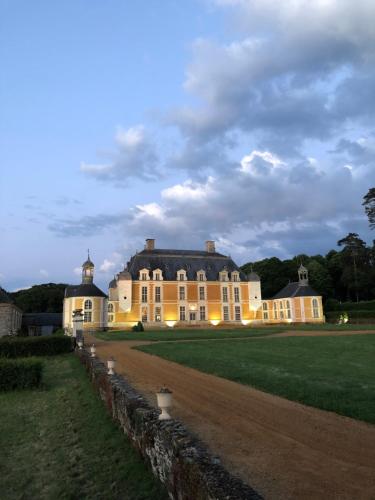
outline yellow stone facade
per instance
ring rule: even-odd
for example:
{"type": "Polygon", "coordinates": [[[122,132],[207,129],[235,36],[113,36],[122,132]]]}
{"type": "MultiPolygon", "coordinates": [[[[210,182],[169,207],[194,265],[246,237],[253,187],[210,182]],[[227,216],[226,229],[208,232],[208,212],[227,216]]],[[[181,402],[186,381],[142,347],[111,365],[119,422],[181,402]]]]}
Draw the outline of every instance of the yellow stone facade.
{"type": "Polygon", "coordinates": [[[81,309],[84,315],[84,329],[129,329],[140,321],[147,328],[177,327],[219,325],[225,326],[236,325],[294,323],[317,323],[324,322],[322,299],[309,285],[307,271],[302,265],[298,271],[299,282],[290,283],[273,298],[268,300],[262,300],[260,278],[256,273],[244,274],[230,258],[216,252],[213,241],[206,242],[206,251],[154,250],[154,240],[146,240],[145,250],[133,256],[124,270],[119,273],[109,285],[108,297],[93,284],[93,276],[94,264],[89,259],[83,264],[82,285],[67,287],[64,303],[64,327],[68,330],[72,328],[73,311],[81,309]]]}

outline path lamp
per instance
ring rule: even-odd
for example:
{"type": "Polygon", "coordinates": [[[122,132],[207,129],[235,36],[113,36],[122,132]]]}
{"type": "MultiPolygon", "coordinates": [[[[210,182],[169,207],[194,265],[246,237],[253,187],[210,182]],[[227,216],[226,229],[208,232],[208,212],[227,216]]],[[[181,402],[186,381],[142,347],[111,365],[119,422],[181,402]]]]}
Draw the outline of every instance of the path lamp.
{"type": "Polygon", "coordinates": [[[158,418],[160,420],[168,420],[172,418],[168,412],[168,410],[172,405],[172,393],[168,388],[164,387],[163,387],[156,393],[158,406],[161,410],[161,413],[158,418]]]}
{"type": "Polygon", "coordinates": [[[114,369],[115,367],[115,360],[112,356],[107,362],[108,371],[108,375],[114,375],[115,373],[114,369]]]}
{"type": "Polygon", "coordinates": [[[90,348],[91,356],[91,358],[95,358],[96,356],[96,349],[95,344],[92,344],[90,348]]]}

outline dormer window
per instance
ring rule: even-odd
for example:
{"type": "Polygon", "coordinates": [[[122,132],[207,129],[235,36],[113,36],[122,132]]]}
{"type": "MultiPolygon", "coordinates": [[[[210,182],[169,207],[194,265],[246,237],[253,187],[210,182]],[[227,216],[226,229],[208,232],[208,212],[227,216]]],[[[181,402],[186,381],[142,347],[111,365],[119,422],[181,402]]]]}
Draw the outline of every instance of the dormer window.
{"type": "Polygon", "coordinates": [[[149,277],[149,273],[148,269],[141,269],[139,273],[139,279],[142,281],[146,281],[150,279],[149,277]]]}
{"type": "Polygon", "coordinates": [[[197,280],[200,281],[206,281],[206,277],[205,272],[204,270],[200,270],[199,272],[198,270],[197,276],[197,280]]]}
{"type": "Polygon", "coordinates": [[[228,274],[227,270],[224,270],[219,273],[219,277],[220,281],[228,281],[228,274]]]}
{"type": "Polygon", "coordinates": [[[187,279],[186,272],[186,271],[182,269],[177,272],[177,280],[180,281],[185,281],[187,279]]]}
{"type": "Polygon", "coordinates": [[[163,279],[162,275],[162,271],[159,269],[157,269],[153,271],[153,280],[157,281],[161,281],[163,279]]]}
{"type": "Polygon", "coordinates": [[[239,272],[237,271],[233,271],[231,274],[232,281],[236,282],[240,281],[239,276],[239,272]]]}

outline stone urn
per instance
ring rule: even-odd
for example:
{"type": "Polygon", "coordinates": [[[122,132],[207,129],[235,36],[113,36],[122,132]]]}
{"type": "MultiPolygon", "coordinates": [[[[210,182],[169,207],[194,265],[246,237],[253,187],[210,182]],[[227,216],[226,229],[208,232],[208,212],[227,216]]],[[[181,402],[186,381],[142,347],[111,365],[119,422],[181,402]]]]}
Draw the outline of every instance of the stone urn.
{"type": "Polygon", "coordinates": [[[82,351],[83,346],[83,342],[82,340],[78,340],[77,344],[80,351],[81,349],[82,351]]]}
{"type": "Polygon", "coordinates": [[[115,366],[115,360],[112,356],[107,362],[108,371],[108,375],[113,375],[115,374],[114,370],[115,366]]]}
{"type": "Polygon", "coordinates": [[[91,357],[94,358],[96,357],[96,349],[95,344],[92,344],[91,348],[90,346],[91,357]]]}
{"type": "Polygon", "coordinates": [[[158,416],[159,420],[166,420],[171,419],[171,417],[168,412],[168,410],[172,405],[172,393],[168,388],[164,387],[163,387],[156,393],[158,406],[161,410],[161,414],[158,416]]]}

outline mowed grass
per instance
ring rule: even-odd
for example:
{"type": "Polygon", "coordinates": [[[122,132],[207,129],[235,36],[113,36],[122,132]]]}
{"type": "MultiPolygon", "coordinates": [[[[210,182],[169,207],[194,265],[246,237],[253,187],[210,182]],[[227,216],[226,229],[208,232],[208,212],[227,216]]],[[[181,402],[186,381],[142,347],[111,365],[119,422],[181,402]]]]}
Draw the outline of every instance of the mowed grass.
{"type": "Polygon", "coordinates": [[[266,336],[287,331],[299,330],[328,331],[346,331],[375,330],[375,325],[339,325],[326,323],[324,324],[278,325],[272,326],[225,329],[197,329],[185,329],[173,328],[158,330],[147,330],[143,332],[112,330],[105,332],[95,332],[94,334],[98,339],[107,341],[134,340],[165,341],[194,340],[224,339],[239,338],[244,338],[262,336],[266,336]]]}
{"type": "Polygon", "coordinates": [[[94,332],[96,338],[109,341],[126,340],[168,341],[191,340],[207,340],[241,338],[245,338],[261,336],[265,336],[281,332],[284,329],[276,327],[263,328],[231,329],[178,329],[148,330],[143,332],[123,331],[118,331],[114,330],[105,332],[94,332]]]}
{"type": "Polygon", "coordinates": [[[375,423],[375,335],[357,335],[352,336],[302,337],[269,338],[250,340],[237,340],[217,342],[171,343],[159,343],[140,347],[136,349],[212,374],[305,404],[369,422],[375,423]]]}
{"type": "Polygon", "coordinates": [[[72,353],[45,359],[44,390],[10,392],[0,394],[0,497],[7,500],[20,499],[115,499],[119,498],[134,499],[166,499],[167,495],[148,470],[130,445],[127,439],[111,420],[92,387],[84,368],[72,353]]]}

